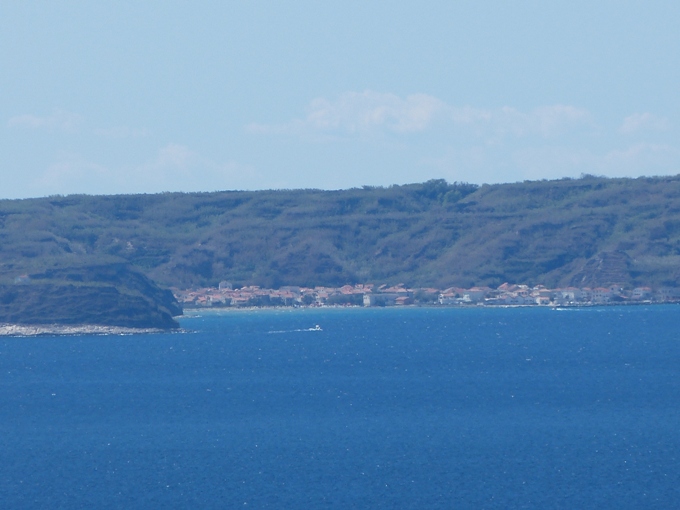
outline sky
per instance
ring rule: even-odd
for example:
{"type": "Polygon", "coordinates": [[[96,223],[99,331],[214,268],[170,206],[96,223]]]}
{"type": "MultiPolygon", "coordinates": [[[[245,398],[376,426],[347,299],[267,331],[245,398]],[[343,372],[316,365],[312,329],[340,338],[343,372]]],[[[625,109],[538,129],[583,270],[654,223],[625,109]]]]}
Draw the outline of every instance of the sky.
{"type": "Polygon", "coordinates": [[[481,184],[595,175],[626,177],[680,174],[680,1],[489,1],[485,0],[353,1],[156,1],[118,2],[6,0],[0,3],[0,199],[58,195],[309,188],[337,189],[423,182],[432,179],[481,184]]]}

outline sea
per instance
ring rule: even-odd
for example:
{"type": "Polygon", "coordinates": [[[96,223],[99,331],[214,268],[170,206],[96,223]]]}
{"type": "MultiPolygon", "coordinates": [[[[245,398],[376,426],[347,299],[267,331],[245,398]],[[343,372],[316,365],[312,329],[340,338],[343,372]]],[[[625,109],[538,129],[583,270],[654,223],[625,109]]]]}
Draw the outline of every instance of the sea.
{"type": "Polygon", "coordinates": [[[667,509],[680,506],[680,307],[676,305],[570,308],[404,308],[195,311],[180,319],[182,332],[138,335],[7,337],[0,339],[0,507],[10,509],[242,509],[512,509],[516,508],[667,509]]]}

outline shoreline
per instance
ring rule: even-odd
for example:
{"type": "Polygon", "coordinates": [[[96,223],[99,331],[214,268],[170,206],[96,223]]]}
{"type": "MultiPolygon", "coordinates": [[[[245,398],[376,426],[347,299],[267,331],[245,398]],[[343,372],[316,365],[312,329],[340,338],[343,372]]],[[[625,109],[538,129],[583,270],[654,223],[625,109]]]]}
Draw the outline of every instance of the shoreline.
{"type": "Polygon", "coordinates": [[[59,325],[55,324],[47,325],[32,325],[0,324],[0,337],[21,337],[54,336],[89,335],[122,335],[145,334],[154,334],[167,332],[167,330],[156,328],[135,328],[116,326],[90,325],[59,325]]]}
{"type": "MultiPolygon", "coordinates": [[[[187,318],[200,317],[203,313],[219,315],[223,314],[265,311],[285,311],[345,309],[365,310],[372,309],[409,309],[420,308],[443,309],[502,309],[515,308],[524,309],[529,308],[559,310],[597,308],[606,308],[638,306],[678,305],[678,302],[645,302],[629,303],[586,304],[556,305],[478,305],[459,306],[445,305],[413,305],[378,307],[352,306],[344,305],[314,306],[226,307],[197,307],[185,308],[183,316],[187,318]]],[[[91,325],[61,325],[57,324],[35,325],[27,325],[0,323],[0,337],[74,336],[81,335],[108,336],[122,336],[142,334],[183,333],[189,332],[182,328],[170,330],[155,328],[136,328],[117,326],[91,325]]]]}
{"type": "Polygon", "coordinates": [[[427,304],[417,304],[382,306],[344,305],[325,305],[321,306],[313,305],[279,306],[196,306],[183,308],[184,316],[202,313],[231,313],[268,310],[272,311],[317,310],[342,309],[401,309],[420,308],[443,309],[479,309],[483,308],[494,309],[521,308],[534,308],[558,310],[563,309],[594,308],[604,307],[608,308],[617,307],[679,305],[679,301],[640,301],[638,302],[582,303],[545,305],[529,304],[477,304],[455,305],[427,304]]]}

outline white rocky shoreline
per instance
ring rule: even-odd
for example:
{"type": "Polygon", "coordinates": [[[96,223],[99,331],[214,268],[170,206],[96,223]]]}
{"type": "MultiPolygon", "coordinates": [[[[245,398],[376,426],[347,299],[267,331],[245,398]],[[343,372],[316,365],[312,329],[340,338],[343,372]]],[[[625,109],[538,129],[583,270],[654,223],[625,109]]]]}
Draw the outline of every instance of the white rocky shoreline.
{"type": "Polygon", "coordinates": [[[0,336],[19,336],[24,337],[66,335],[123,335],[142,334],[161,333],[166,330],[155,328],[135,328],[114,326],[94,325],[60,325],[56,324],[46,325],[28,325],[6,324],[0,324],[0,336]]]}

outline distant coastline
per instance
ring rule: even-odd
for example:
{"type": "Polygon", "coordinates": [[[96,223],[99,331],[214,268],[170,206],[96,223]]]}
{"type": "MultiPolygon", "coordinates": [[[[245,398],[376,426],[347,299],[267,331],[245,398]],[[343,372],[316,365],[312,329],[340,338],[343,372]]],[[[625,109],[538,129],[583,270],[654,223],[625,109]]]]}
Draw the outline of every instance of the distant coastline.
{"type": "Polygon", "coordinates": [[[619,285],[593,288],[580,288],[572,287],[549,289],[542,285],[531,287],[527,285],[505,283],[494,289],[487,287],[473,287],[468,289],[452,287],[446,289],[424,288],[408,288],[402,285],[393,286],[366,284],[346,285],[342,287],[306,287],[288,286],[277,289],[269,289],[251,285],[235,290],[229,282],[221,282],[218,288],[211,287],[185,290],[173,289],[174,297],[187,309],[237,309],[260,308],[335,307],[351,306],[360,307],[423,306],[452,306],[456,307],[477,306],[512,307],[520,306],[573,307],[616,305],[632,305],[680,302],[680,289],[667,287],[655,289],[648,287],[625,288],[619,285]]]}

